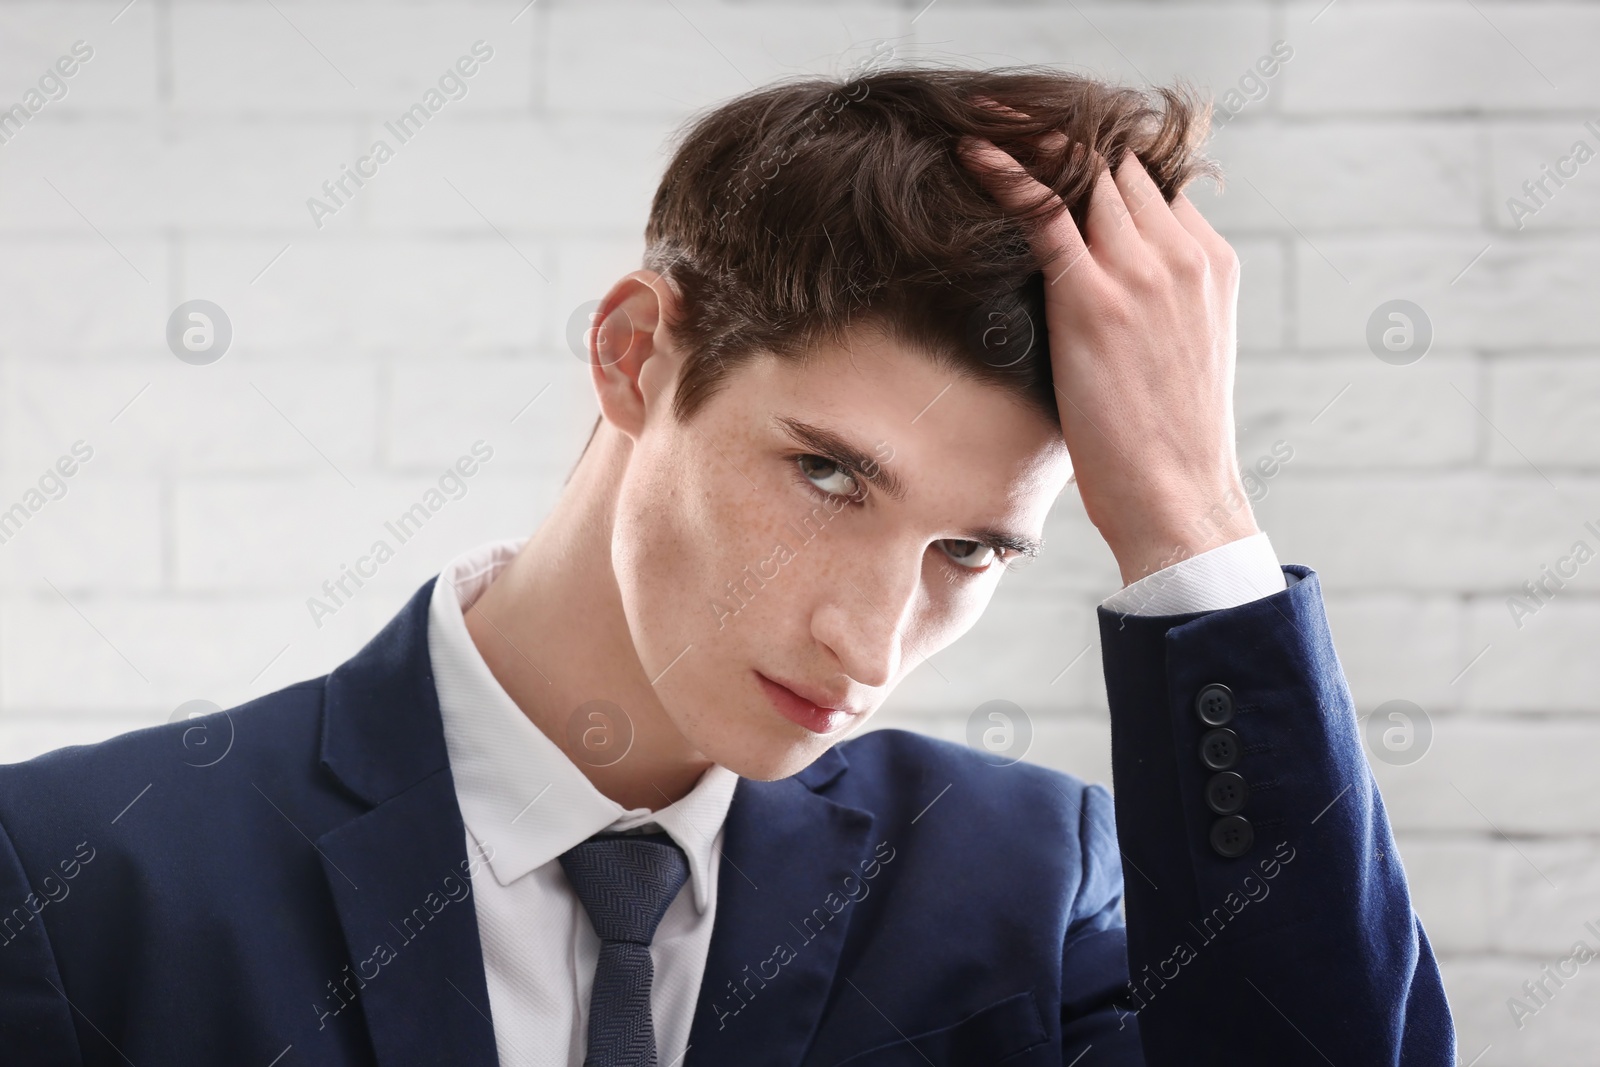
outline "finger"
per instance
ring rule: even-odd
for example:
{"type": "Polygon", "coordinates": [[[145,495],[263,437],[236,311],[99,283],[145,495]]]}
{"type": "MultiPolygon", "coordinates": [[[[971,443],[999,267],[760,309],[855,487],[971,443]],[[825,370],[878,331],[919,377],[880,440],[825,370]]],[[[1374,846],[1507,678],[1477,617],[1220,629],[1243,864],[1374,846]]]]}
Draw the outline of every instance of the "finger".
{"type": "MultiPolygon", "coordinates": [[[[1090,208],[1086,215],[1086,228],[1094,225],[1096,202],[1109,195],[1109,199],[1099,206],[1102,219],[1109,219],[1112,232],[1118,231],[1126,227],[1131,231],[1135,228],[1128,225],[1131,216],[1120,190],[1116,188],[1114,180],[1106,183],[1109,173],[1100,154],[1091,152],[1095,165],[1101,167],[1091,194],[1090,208]]],[[[1065,151],[1069,143],[1067,136],[1059,131],[1049,131],[1024,139],[1048,155],[1054,155],[1065,151]]],[[[1053,284],[1077,264],[1075,260],[1067,260],[1061,264],[1060,269],[1047,273],[1047,277],[1053,284]]],[[[1116,246],[1108,246],[1101,249],[1102,260],[1106,262],[1114,261],[1115,257],[1132,250],[1116,246]]],[[[1073,145],[1073,163],[1081,165],[1087,147],[1080,143],[1073,145]]],[[[1089,254],[1091,245],[1098,245],[1092,230],[1084,245],[1084,254],[1089,254]]],[[[996,104],[996,110],[1013,110],[996,104]]]]}
{"type": "Polygon", "coordinates": [[[1174,197],[1171,203],[1171,213],[1175,220],[1211,254],[1215,254],[1224,248],[1231,249],[1225,240],[1207,221],[1184,192],[1180,191],[1174,197]]]}
{"type": "Polygon", "coordinates": [[[1092,163],[1098,172],[1086,218],[1087,243],[1097,259],[1106,262],[1131,263],[1142,254],[1144,240],[1133,223],[1129,209],[1102,155],[1091,150],[1092,163]]]}
{"type": "MultiPolygon", "coordinates": [[[[1020,138],[1047,154],[1054,154],[1063,150],[1068,141],[1065,134],[1054,130],[1020,138]]],[[[988,97],[979,96],[974,98],[974,102],[989,110],[1025,121],[1030,118],[1027,114],[1009,106],[1000,103],[988,97]]]]}
{"type": "MultiPolygon", "coordinates": [[[[1133,215],[1104,158],[1093,151],[1094,165],[1101,169],[1090,193],[1090,209],[1086,221],[1091,232],[1085,246],[1105,243],[1112,253],[1127,253],[1132,249],[1130,243],[1117,242],[1114,237],[1125,229],[1134,232],[1130,222],[1133,215]],[[1102,232],[1096,233],[1096,219],[1102,232]]],[[[1050,152],[1058,152],[1067,145],[1067,134],[1055,130],[1027,138],[1028,144],[1050,152]]],[[[974,99],[979,105],[1000,114],[1027,118],[1027,114],[984,95],[974,99]]],[[[1146,173],[1146,181],[1153,185],[1146,173]]]]}
{"type": "Polygon", "coordinates": [[[1025,113],[1021,112],[990,97],[982,95],[974,95],[973,102],[980,106],[999,113],[1025,118],[1027,117],[1025,113]]]}
{"type": "Polygon", "coordinates": [[[1186,246],[1192,237],[1169,208],[1159,188],[1134,153],[1128,152],[1114,178],[1137,229],[1150,243],[1169,248],[1182,244],[1186,246]]]}
{"type": "MultiPolygon", "coordinates": [[[[964,137],[958,145],[958,155],[973,169],[986,189],[1009,212],[1022,216],[1052,192],[1032,177],[1016,159],[987,140],[964,137]]],[[[1061,210],[1049,224],[1029,223],[1030,244],[1047,278],[1051,280],[1074,268],[1087,257],[1087,245],[1068,211],[1061,210]]]]}

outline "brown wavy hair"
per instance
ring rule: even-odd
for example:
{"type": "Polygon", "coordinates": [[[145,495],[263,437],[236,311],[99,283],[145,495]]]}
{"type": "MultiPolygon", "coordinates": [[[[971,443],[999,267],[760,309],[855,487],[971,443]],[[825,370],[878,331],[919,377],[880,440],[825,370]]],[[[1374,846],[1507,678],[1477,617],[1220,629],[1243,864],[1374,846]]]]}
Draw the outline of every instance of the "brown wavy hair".
{"type": "Polygon", "coordinates": [[[841,342],[848,325],[874,325],[953,372],[999,386],[1054,423],[1057,419],[1043,315],[1043,277],[1026,238],[1025,219],[1048,219],[1066,207],[1082,229],[1098,170],[1077,144],[1095,150],[1115,170],[1132,151],[1168,200],[1200,174],[1221,180],[1220,169],[1198,149],[1210,126],[1211,105],[1186,86],[1143,91],[1048,68],[1012,67],[986,70],[895,68],[841,80],[811,77],[762,87],[688,120],[654,198],[646,227],[645,267],[672,278],[681,296],[678,319],[668,323],[687,354],[674,399],[675,416],[686,421],[720,388],[734,368],[761,353],[802,361],[815,346],[841,342]],[[1008,151],[1054,194],[1024,217],[1005,212],[955,154],[962,136],[986,138],[1008,151]],[[1033,143],[1051,130],[1065,133],[1068,145],[1048,152],[1033,143]],[[1021,114],[1008,114],[979,103],[984,97],[1021,114]]]}

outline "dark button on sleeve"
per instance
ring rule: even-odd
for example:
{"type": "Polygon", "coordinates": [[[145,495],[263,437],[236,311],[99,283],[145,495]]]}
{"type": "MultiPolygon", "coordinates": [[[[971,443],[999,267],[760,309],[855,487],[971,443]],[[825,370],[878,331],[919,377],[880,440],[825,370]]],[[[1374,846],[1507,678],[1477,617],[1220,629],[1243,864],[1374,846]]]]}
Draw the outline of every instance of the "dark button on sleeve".
{"type": "Polygon", "coordinates": [[[1219,683],[1212,683],[1201,689],[1195,700],[1195,709],[1200,719],[1208,726],[1217,727],[1227,724],[1233,717],[1235,709],[1233,695],[1228,687],[1219,683]]]}
{"type": "Polygon", "coordinates": [[[1205,802],[1218,815],[1232,815],[1244,807],[1249,792],[1247,783],[1241,775],[1232,771],[1222,771],[1212,776],[1205,786],[1205,802]]]}
{"type": "Polygon", "coordinates": [[[1218,819],[1212,825],[1209,836],[1212,849],[1218,854],[1226,858],[1236,858],[1245,854],[1250,848],[1253,842],[1253,825],[1245,818],[1238,815],[1229,815],[1218,819]]]}
{"type": "Polygon", "coordinates": [[[1240,752],[1240,739],[1233,730],[1225,728],[1219,728],[1208,731],[1201,736],[1199,748],[1200,758],[1206,767],[1214,771],[1230,770],[1238,763],[1240,752]]]}

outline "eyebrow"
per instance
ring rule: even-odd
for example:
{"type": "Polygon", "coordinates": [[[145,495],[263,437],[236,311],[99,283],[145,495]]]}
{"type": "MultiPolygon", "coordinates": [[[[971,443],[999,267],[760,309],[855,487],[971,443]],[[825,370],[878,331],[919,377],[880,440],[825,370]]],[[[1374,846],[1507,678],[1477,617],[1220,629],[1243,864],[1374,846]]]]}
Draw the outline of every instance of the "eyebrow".
{"type": "MultiPolygon", "coordinates": [[[[838,433],[791,417],[774,415],[772,419],[795,443],[864,478],[878,487],[893,500],[903,501],[908,493],[905,483],[881,461],[838,433]]],[[[996,549],[1004,549],[1032,557],[1037,556],[1043,544],[1037,539],[989,526],[965,531],[958,539],[971,541],[996,549]]]]}

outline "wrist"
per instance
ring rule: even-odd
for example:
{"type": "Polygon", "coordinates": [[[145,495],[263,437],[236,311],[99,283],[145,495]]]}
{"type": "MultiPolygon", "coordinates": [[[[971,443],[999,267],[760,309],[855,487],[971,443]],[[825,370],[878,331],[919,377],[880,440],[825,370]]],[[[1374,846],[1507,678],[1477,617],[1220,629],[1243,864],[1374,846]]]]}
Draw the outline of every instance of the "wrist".
{"type": "Polygon", "coordinates": [[[1243,487],[1236,484],[1217,495],[1210,506],[1168,512],[1147,518],[1133,526],[1126,533],[1104,534],[1116,560],[1125,586],[1188,558],[1260,532],[1243,487]]]}

